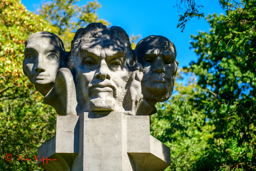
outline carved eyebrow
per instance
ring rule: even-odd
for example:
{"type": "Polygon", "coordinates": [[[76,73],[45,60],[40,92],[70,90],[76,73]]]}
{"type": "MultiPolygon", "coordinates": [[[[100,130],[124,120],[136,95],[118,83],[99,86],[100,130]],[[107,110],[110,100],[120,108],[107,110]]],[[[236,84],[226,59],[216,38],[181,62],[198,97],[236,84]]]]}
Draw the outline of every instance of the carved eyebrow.
{"type": "Polygon", "coordinates": [[[119,51],[115,53],[110,56],[106,56],[106,60],[109,61],[116,59],[120,59],[122,63],[124,62],[125,58],[126,57],[124,52],[121,52],[119,51]]]}
{"type": "Polygon", "coordinates": [[[145,55],[157,55],[155,51],[151,50],[149,50],[145,52],[145,55]]]}
{"type": "Polygon", "coordinates": [[[149,59],[149,58],[153,60],[155,60],[157,56],[157,54],[155,53],[145,53],[144,58],[143,56],[143,60],[149,59]]]}
{"type": "MultiPolygon", "coordinates": [[[[50,46],[46,48],[46,50],[45,48],[43,52],[44,54],[50,52],[55,52],[56,54],[57,50],[55,46],[50,46]]],[[[25,54],[28,52],[32,51],[38,53],[36,49],[32,46],[29,46],[25,48],[25,54]]]]}
{"type": "Polygon", "coordinates": [[[87,49],[85,49],[81,48],[80,51],[84,52],[88,55],[84,56],[80,56],[83,58],[91,57],[100,58],[99,56],[92,52],[87,49]]]}
{"type": "Polygon", "coordinates": [[[28,52],[32,51],[37,52],[33,47],[26,47],[24,53],[26,54],[28,52]]]}
{"type": "Polygon", "coordinates": [[[175,61],[175,57],[174,54],[167,54],[169,55],[165,54],[162,54],[163,57],[166,61],[166,59],[170,59],[174,61],[175,61]]]}
{"type": "Polygon", "coordinates": [[[44,48],[44,53],[53,52],[57,52],[57,47],[53,46],[51,46],[47,47],[45,50],[44,48]]]}

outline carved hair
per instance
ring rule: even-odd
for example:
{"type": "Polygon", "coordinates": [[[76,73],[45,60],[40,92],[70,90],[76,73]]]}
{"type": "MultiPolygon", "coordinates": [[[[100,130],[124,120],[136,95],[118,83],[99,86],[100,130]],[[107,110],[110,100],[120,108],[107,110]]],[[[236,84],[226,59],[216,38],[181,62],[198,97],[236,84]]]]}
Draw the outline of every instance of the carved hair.
{"type": "MultiPolygon", "coordinates": [[[[145,97],[151,100],[156,101],[164,101],[168,99],[171,95],[173,91],[174,82],[176,74],[178,67],[178,61],[176,61],[176,58],[177,54],[175,46],[168,38],[161,36],[157,36],[151,35],[141,40],[137,45],[135,51],[136,57],[138,61],[142,63],[146,51],[150,49],[159,49],[162,51],[169,51],[170,53],[174,53],[175,59],[174,64],[173,62],[174,68],[174,70],[172,76],[171,87],[169,91],[163,96],[161,96],[159,97],[152,94],[145,88],[143,94],[145,97]]],[[[142,87],[147,87],[145,80],[142,80],[142,87]]]]}
{"type": "Polygon", "coordinates": [[[176,75],[176,74],[178,67],[178,61],[176,61],[176,58],[177,54],[175,45],[167,38],[162,36],[158,36],[152,35],[143,39],[136,45],[135,54],[137,59],[136,60],[141,63],[142,60],[147,49],[148,50],[150,48],[157,48],[165,50],[163,51],[167,51],[169,50],[172,52],[174,52],[175,58],[175,70],[173,74],[176,75]]]}
{"type": "Polygon", "coordinates": [[[57,48],[59,48],[60,52],[60,68],[62,67],[66,67],[67,63],[68,52],[65,51],[64,45],[61,39],[56,35],[52,33],[44,31],[40,32],[33,33],[30,37],[26,40],[25,44],[25,48],[26,47],[29,41],[36,38],[36,36],[44,37],[49,38],[53,41],[55,41],[57,48]]]}
{"type": "MultiPolygon", "coordinates": [[[[76,58],[79,54],[80,48],[81,48],[81,44],[84,43],[92,47],[96,45],[101,45],[107,46],[111,44],[113,41],[117,46],[122,48],[126,54],[126,61],[129,66],[133,66],[136,62],[135,60],[135,56],[132,51],[131,46],[128,35],[127,34],[121,27],[113,26],[110,28],[108,28],[104,25],[100,23],[91,23],[85,28],[81,28],[77,31],[73,40],[72,39],[71,48],[71,54],[72,58],[76,58]]],[[[114,48],[116,47],[111,47],[114,48]]]]}
{"type": "Polygon", "coordinates": [[[26,47],[29,40],[34,38],[36,36],[40,35],[42,37],[49,37],[56,42],[57,46],[61,49],[61,51],[65,52],[64,44],[63,43],[61,39],[56,35],[52,33],[44,31],[40,32],[37,32],[33,34],[27,39],[25,43],[25,47],[26,47]]]}

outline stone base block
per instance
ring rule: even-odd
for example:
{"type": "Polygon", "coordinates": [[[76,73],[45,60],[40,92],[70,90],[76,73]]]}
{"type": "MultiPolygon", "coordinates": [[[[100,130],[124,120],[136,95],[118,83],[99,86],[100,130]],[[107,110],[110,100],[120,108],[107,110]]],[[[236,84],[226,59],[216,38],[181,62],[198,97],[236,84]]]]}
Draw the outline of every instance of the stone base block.
{"type": "Polygon", "coordinates": [[[62,171],[66,171],[70,170],[75,171],[138,171],[163,171],[170,163],[170,149],[158,140],[150,135],[150,120],[149,116],[132,116],[114,112],[108,114],[104,114],[85,113],[79,116],[58,116],[57,123],[56,136],[49,140],[38,149],[39,158],[57,159],[57,161],[49,161],[47,165],[41,161],[37,163],[47,171],[51,171],[55,170],[62,171]]]}
{"type": "Polygon", "coordinates": [[[56,161],[52,160],[52,161],[49,160],[47,164],[46,165],[46,160],[42,160],[38,160],[38,165],[44,168],[45,170],[50,171],[57,171],[55,170],[63,171],[70,170],[70,166],[71,167],[75,157],[76,157],[78,153],[79,137],[78,138],[79,130],[79,126],[78,122],[79,116],[69,115],[67,116],[57,116],[56,131],[56,135],[45,143],[40,147],[38,149],[38,159],[42,159],[42,158],[46,159],[46,157],[49,159],[56,159],[56,161]]]}

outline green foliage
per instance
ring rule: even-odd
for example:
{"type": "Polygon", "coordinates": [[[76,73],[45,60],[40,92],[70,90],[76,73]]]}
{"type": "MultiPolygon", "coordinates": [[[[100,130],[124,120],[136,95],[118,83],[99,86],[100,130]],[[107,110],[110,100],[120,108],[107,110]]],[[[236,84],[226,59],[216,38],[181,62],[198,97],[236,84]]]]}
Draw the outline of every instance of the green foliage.
{"type": "Polygon", "coordinates": [[[95,12],[102,6],[95,0],[94,2],[90,1],[85,5],[83,6],[79,6],[75,4],[80,0],[53,0],[46,3],[42,4],[41,9],[38,10],[39,14],[40,15],[55,27],[59,29],[57,35],[62,39],[67,50],[70,50],[70,44],[74,36],[74,32],[79,29],[79,28],[84,27],[90,23],[98,22],[102,23],[106,25],[110,25],[107,21],[98,18],[98,16],[95,12]]]}
{"type": "MultiPolygon", "coordinates": [[[[200,32],[198,36],[193,36],[192,48],[199,56],[199,61],[191,63],[189,70],[198,76],[198,83],[194,79],[187,81],[189,85],[183,85],[181,81],[175,88],[179,93],[172,96],[168,103],[157,103],[158,113],[151,116],[151,134],[163,142],[171,148],[172,163],[168,170],[256,170],[256,127],[256,101],[255,97],[256,91],[256,60],[255,56],[256,50],[255,16],[256,11],[255,0],[244,0],[239,3],[229,0],[220,0],[221,3],[226,10],[226,15],[214,15],[207,17],[212,29],[210,33],[200,32]]],[[[76,26],[77,20],[72,18],[79,12],[73,0],[63,2],[55,0],[58,5],[54,6],[50,3],[44,5],[40,11],[42,16],[60,28],[53,27],[41,17],[28,12],[18,0],[1,0],[0,5],[0,115],[0,152],[1,156],[0,165],[2,170],[36,170],[40,169],[34,159],[39,146],[54,135],[55,119],[56,115],[52,108],[41,103],[42,97],[35,89],[22,72],[22,67],[24,44],[30,34],[39,31],[47,31],[58,33],[67,46],[73,37],[72,30],[92,22],[100,21],[95,13],[99,6],[97,2],[90,2],[85,6],[80,8],[80,17],[76,17],[81,24],[76,26]],[[13,159],[7,162],[4,158],[7,153],[13,154],[13,159]],[[31,159],[31,161],[18,160],[16,155],[31,159]]],[[[188,71],[183,69],[179,74],[179,79],[183,80],[188,71]]],[[[130,41],[135,42],[139,37],[132,36],[130,41]]],[[[191,74],[189,78],[195,78],[191,74]]]]}
{"type": "Polygon", "coordinates": [[[85,25],[91,22],[101,22],[108,25],[106,21],[97,18],[96,10],[101,6],[96,2],[88,2],[88,4],[82,7],[74,6],[75,1],[64,1],[66,2],[56,1],[58,4],[47,3],[51,6],[44,5],[41,12],[42,15],[44,10],[47,14],[47,10],[51,10],[50,16],[53,23],[48,22],[42,17],[27,11],[19,0],[2,0],[0,3],[0,79],[0,128],[1,135],[0,140],[0,152],[1,156],[0,165],[0,170],[42,170],[37,165],[35,158],[39,146],[52,137],[55,133],[56,113],[52,107],[42,104],[43,97],[34,87],[29,81],[22,71],[22,63],[24,56],[25,41],[31,34],[40,31],[49,31],[59,35],[64,41],[66,45],[73,39],[74,34],[72,30],[85,25]],[[5,155],[9,153],[13,157],[11,161],[5,160],[5,155]],[[77,14],[79,21],[71,21],[77,14]],[[21,157],[24,159],[31,159],[26,161],[19,159],[21,157]],[[57,17],[63,17],[63,20],[57,17]],[[61,22],[53,24],[57,21],[61,22]],[[52,24],[59,27],[52,26],[52,24]]]}
{"type": "Polygon", "coordinates": [[[140,40],[141,36],[140,34],[136,35],[136,36],[132,34],[131,36],[130,34],[130,40],[132,49],[134,50],[136,47],[136,43],[138,40],[139,38],[140,40]]]}
{"type": "Polygon", "coordinates": [[[232,0],[221,0],[220,2],[223,8],[226,9],[226,15],[217,16],[216,14],[210,15],[207,18],[212,28],[209,33],[201,32],[196,36],[192,36],[191,48],[199,55],[198,61],[191,63],[189,68],[182,68],[186,71],[191,72],[197,75],[197,83],[184,86],[182,84],[176,85],[176,89],[179,93],[175,95],[166,103],[157,104],[158,113],[151,116],[151,134],[163,142],[171,148],[171,156],[172,164],[168,170],[243,170],[247,171],[256,170],[256,107],[256,101],[255,97],[256,91],[256,55],[256,35],[255,31],[256,19],[256,11],[255,0],[243,0],[238,3],[232,0]]]}
{"type": "Polygon", "coordinates": [[[31,33],[39,31],[49,31],[54,32],[57,30],[42,18],[26,10],[19,0],[2,0],[0,3],[0,75],[0,131],[0,170],[31,170],[40,169],[37,165],[37,161],[34,160],[35,155],[37,155],[37,149],[41,144],[54,135],[55,131],[55,113],[52,108],[41,103],[42,97],[28,80],[22,71],[23,54],[25,41],[31,33]],[[5,161],[5,156],[8,152],[13,155],[13,159],[10,161],[5,161]],[[31,161],[20,161],[16,155],[31,159],[31,161]]]}
{"type": "MultiPolygon", "coordinates": [[[[203,7],[202,5],[198,5],[196,2],[196,0],[179,0],[175,6],[179,10],[183,12],[183,14],[182,15],[178,15],[180,16],[178,26],[177,24],[177,28],[180,28],[182,33],[184,30],[186,25],[189,20],[195,17],[198,19],[204,17],[204,13],[200,12],[200,11],[203,7]]],[[[236,9],[237,7],[243,5],[243,4],[240,0],[239,2],[235,0],[219,0],[219,2],[221,6],[223,9],[232,10],[236,9]]],[[[249,2],[252,3],[251,6],[253,3],[253,2],[249,2]]],[[[246,2],[245,0],[244,2],[246,2]]]]}
{"type": "Polygon", "coordinates": [[[199,76],[198,83],[200,86],[208,90],[206,93],[201,93],[194,97],[194,101],[198,103],[196,107],[200,110],[205,110],[208,119],[210,119],[209,124],[214,125],[215,129],[213,131],[214,137],[208,140],[210,147],[200,158],[195,166],[196,170],[204,170],[207,168],[212,168],[212,170],[231,170],[235,169],[248,170],[256,170],[256,153],[255,149],[256,141],[256,130],[255,126],[256,122],[256,101],[255,97],[256,91],[256,58],[255,54],[256,36],[255,30],[256,20],[256,11],[255,0],[244,0],[239,3],[231,3],[231,1],[223,1],[222,3],[226,8],[226,16],[222,15],[218,16],[216,14],[206,17],[212,28],[210,33],[201,32],[196,36],[192,36],[193,40],[192,47],[200,58],[197,62],[191,63],[191,71],[199,76]]]}
{"type": "Polygon", "coordinates": [[[190,99],[199,94],[204,92],[200,87],[196,85],[195,76],[187,71],[183,70],[184,71],[179,71],[177,81],[179,84],[175,83],[175,91],[180,93],[174,93],[168,102],[158,103],[157,105],[158,113],[151,116],[151,135],[152,135],[167,145],[171,150],[171,166],[167,170],[175,170],[179,171],[192,170],[194,165],[198,160],[201,155],[208,146],[207,141],[214,136],[210,131],[214,128],[210,125],[205,122],[206,116],[204,110],[200,111],[196,108],[195,109],[196,103],[190,99]],[[184,81],[186,83],[184,86],[184,81]]]}

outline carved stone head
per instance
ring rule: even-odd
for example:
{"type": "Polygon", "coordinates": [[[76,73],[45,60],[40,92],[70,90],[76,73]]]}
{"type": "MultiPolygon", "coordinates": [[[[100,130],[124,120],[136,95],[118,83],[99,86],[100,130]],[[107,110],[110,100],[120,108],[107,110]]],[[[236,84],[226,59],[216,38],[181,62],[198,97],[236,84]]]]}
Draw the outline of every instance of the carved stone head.
{"type": "Polygon", "coordinates": [[[77,89],[78,103],[82,111],[106,112],[115,111],[122,112],[123,101],[127,88],[126,86],[130,76],[130,72],[129,67],[135,63],[133,54],[129,40],[129,37],[123,29],[119,27],[114,27],[108,28],[104,25],[99,23],[93,23],[84,28],[82,28],[77,31],[71,46],[71,56],[76,73],[76,85],[77,89]]]}
{"type": "Polygon", "coordinates": [[[136,47],[135,52],[139,62],[143,65],[144,75],[142,82],[142,93],[144,97],[149,103],[154,104],[154,103],[167,100],[171,95],[173,90],[175,77],[177,71],[178,63],[176,60],[176,50],[174,44],[168,39],[162,36],[148,36],[139,42],[136,47]]]}
{"type": "Polygon", "coordinates": [[[65,55],[66,57],[64,46],[60,38],[53,33],[45,32],[38,32],[31,35],[27,40],[25,44],[25,57],[23,61],[23,68],[24,74],[30,79],[31,83],[35,84],[37,90],[45,96],[52,88],[54,84],[57,72],[60,67],[64,65],[65,61],[65,55]]]}

